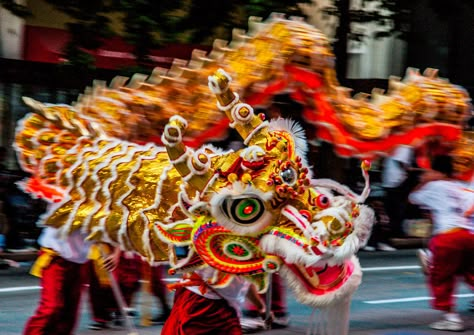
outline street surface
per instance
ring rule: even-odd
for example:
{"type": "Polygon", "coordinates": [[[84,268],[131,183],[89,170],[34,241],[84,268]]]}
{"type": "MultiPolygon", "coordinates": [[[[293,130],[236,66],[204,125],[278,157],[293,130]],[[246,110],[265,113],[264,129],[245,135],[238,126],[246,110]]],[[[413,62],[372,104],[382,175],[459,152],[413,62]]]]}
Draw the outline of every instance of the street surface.
{"type": "MultiPolygon", "coordinates": [[[[402,335],[453,334],[450,332],[430,330],[427,325],[438,319],[439,313],[429,307],[429,295],[415,253],[415,249],[390,252],[359,252],[359,258],[364,271],[363,282],[352,301],[350,335],[402,335]]],[[[0,335],[20,335],[24,324],[36,308],[39,294],[38,279],[28,274],[29,264],[24,262],[19,269],[0,270],[0,335]]],[[[286,329],[263,331],[257,334],[307,334],[307,328],[310,323],[312,309],[298,303],[289,292],[288,303],[292,324],[286,329]]],[[[457,291],[458,309],[465,322],[466,328],[465,334],[474,334],[474,312],[468,312],[468,303],[474,296],[467,286],[462,284],[457,291]]],[[[84,297],[80,322],[76,334],[81,335],[103,334],[120,335],[128,334],[125,328],[116,328],[106,331],[95,331],[86,329],[90,321],[87,297],[84,297]]],[[[161,326],[141,327],[137,323],[138,333],[142,335],[160,334],[161,326]]],[[[136,299],[139,305],[141,296],[136,299]]],[[[154,310],[154,316],[159,310],[154,310]]],[[[136,309],[141,310],[137,304],[136,309]]]]}

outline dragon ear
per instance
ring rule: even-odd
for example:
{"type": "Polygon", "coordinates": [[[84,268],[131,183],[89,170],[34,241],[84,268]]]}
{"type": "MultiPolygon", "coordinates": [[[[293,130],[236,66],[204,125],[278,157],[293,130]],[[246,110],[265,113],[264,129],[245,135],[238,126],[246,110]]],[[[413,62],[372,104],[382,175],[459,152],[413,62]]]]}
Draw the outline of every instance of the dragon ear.
{"type": "Polygon", "coordinates": [[[159,222],[155,225],[156,230],[161,240],[165,241],[176,246],[186,246],[191,244],[191,233],[193,228],[192,221],[188,220],[184,220],[169,224],[163,224],[159,222]]]}
{"type": "Polygon", "coordinates": [[[286,146],[285,150],[279,150],[287,152],[289,159],[295,161],[298,156],[302,158],[305,165],[307,165],[304,159],[308,150],[308,146],[304,128],[298,123],[289,119],[277,119],[270,122],[268,126],[268,137],[277,139],[273,141],[279,146],[286,146]],[[278,140],[283,139],[284,141],[278,140]]]}
{"type": "Polygon", "coordinates": [[[165,146],[170,160],[173,165],[185,181],[200,191],[204,191],[210,183],[214,175],[214,171],[211,165],[211,151],[207,146],[195,151],[187,147],[183,142],[184,132],[187,126],[187,121],[181,117],[176,115],[171,117],[163,132],[161,139],[165,146]]]}

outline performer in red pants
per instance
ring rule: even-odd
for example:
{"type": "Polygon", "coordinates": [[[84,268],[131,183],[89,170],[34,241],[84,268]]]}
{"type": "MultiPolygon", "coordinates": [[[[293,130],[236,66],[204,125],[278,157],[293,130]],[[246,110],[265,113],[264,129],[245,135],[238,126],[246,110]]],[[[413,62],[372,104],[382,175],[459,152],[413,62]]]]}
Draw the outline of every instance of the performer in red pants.
{"type": "Polygon", "coordinates": [[[469,214],[469,205],[465,199],[469,198],[470,192],[463,183],[451,177],[453,173],[452,160],[451,156],[441,155],[435,157],[431,169],[424,172],[420,179],[420,183],[409,196],[411,202],[429,210],[432,216],[433,232],[429,247],[431,254],[431,258],[428,273],[428,284],[434,298],[432,307],[443,312],[442,319],[431,324],[430,327],[437,330],[462,331],[464,327],[463,321],[456,311],[453,295],[458,276],[463,276],[467,284],[474,290],[474,229],[469,214]]]}
{"type": "Polygon", "coordinates": [[[113,274],[118,283],[125,302],[129,308],[132,304],[133,297],[140,287],[140,274],[141,258],[137,255],[133,253],[120,251],[119,247],[112,250],[105,250],[109,255],[103,261],[101,256],[94,252],[90,253],[92,259],[89,263],[89,299],[91,304],[93,323],[89,324],[89,329],[100,330],[109,328],[109,322],[114,320],[117,325],[121,325],[122,321],[122,317],[116,302],[116,298],[113,293],[106,270],[104,266],[104,262],[110,261],[113,265],[108,269],[113,271],[113,274]]]}
{"type": "MultiPolygon", "coordinates": [[[[207,285],[207,280],[213,277],[215,269],[207,268],[202,270],[198,270],[188,278],[181,282],[173,286],[176,288],[174,303],[171,313],[162,330],[161,335],[202,335],[206,334],[225,335],[241,335],[242,331],[239,319],[240,317],[240,306],[245,296],[250,292],[255,292],[249,289],[250,284],[240,277],[234,277],[233,281],[227,286],[223,288],[213,288],[207,285]]],[[[255,304],[258,304],[262,313],[265,313],[265,304],[256,294],[248,298],[255,299],[255,304]]]]}
{"type": "Polygon", "coordinates": [[[60,238],[56,229],[49,227],[43,230],[38,242],[42,247],[37,260],[31,271],[32,274],[41,277],[41,284],[42,288],[38,307],[35,313],[26,323],[23,333],[25,335],[68,335],[72,334],[76,324],[85,272],[84,263],[86,263],[90,245],[78,231],[64,238],[60,238]]]}

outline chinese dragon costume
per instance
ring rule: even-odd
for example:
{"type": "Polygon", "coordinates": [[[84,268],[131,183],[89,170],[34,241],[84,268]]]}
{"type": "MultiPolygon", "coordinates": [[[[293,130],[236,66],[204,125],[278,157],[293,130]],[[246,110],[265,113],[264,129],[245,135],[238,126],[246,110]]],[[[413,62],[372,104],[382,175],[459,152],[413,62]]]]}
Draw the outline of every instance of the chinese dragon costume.
{"type": "Polygon", "coordinates": [[[89,239],[119,245],[125,250],[135,251],[152,262],[170,262],[170,273],[180,273],[189,277],[195,270],[210,267],[217,270],[217,275],[205,284],[214,287],[223,287],[235,276],[242,276],[256,285],[262,293],[267,289],[269,274],[280,271],[301,302],[324,312],[328,335],[347,335],[350,298],[361,282],[361,269],[355,254],[367,241],[374,218],[373,211],[363,204],[369,193],[368,172],[371,163],[364,161],[360,167],[366,183],[361,196],[332,180],[314,179],[305,158],[307,146],[302,127],[288,119],[266,120],[262,114],[256,114],[252,105],[263,105],[276,92],[291,90],[293,97],[305,104],[307,117],[321,125],[321,136],[334,142],[341,153],[369,157],[404,142],[413,142],[431,134],[438,134],[452,141],[461,135],[458,118],[468,112],[469,100],[464,90],[434,76],[422,76],[414,73],[404,82],[393,83],[391,95],[378,95],[375,103],[362,99],[352,99],[337,85],[332,67],[334,59],[325,36],[304,22],[275,16],[266,23],[252,21],[250,36],[235,32],[235,41],[227,46],[219,40],[208,55],[197,50],[189,62],[176,61],[170,70],[156,69],[149,78],[135,75],[125,87],[127,79],[119,77],[108,87],[98,82],[73,106],[41,103],[28,98],[23,99],[34,110],[18,124],[15,145],[21,167],[32,175],[23,185],[26,191],[50,201],[51,205],[41,220],[46,225],[56,227],[65,235],[80,229],[89,234],[89,239]],[[202,143],[206,137],[219,137],[228,126],[234,128],[242,138],[244,147],[236,151],[225,151],[202,143]],[[189,252],[185,258],[177,258],[175,247],[188,246],[189,252]],[[158,133],[154,143],[145,143],[152,131],[158,133]]]}

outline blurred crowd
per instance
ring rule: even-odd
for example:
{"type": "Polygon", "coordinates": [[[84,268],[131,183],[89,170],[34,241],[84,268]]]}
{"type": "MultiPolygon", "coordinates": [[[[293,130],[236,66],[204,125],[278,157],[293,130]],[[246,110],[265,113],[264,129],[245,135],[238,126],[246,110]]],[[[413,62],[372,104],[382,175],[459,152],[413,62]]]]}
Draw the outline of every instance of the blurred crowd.
{"type": "Polygon", "coordinates": [[[18,169],[9,169],[6,164],[8,151],[5,147],[0,147],[0,252],[22,252],[35,250],[37,239],[42,229],[36,225],[40,216],[46,209],[46,203],[39,199],[35,199],[21,190],[20,186],[16,183],[27,177],[25,173],[18,169]]]}

